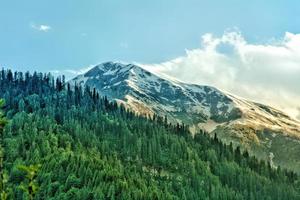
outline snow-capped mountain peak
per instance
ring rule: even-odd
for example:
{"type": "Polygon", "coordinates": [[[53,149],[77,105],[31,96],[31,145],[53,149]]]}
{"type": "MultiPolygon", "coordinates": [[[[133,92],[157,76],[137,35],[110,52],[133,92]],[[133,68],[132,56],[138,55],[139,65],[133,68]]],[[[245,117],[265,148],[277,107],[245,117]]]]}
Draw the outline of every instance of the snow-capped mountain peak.
{"type": "Polygon", "coordinates": [[[70,81],[71,84],[87,85],[91,88],[96,88],[101,94],[107,96],[110,100],[115,100],[124,104],[138,113],[150,115],[154,113],[168,116],[170,121],[175,122],[183,122],[193,126],[205,123],[208,119],[218,123],[237,123],[241,124],[250,122],[261,129],[268,128],[279,130],[286,130],[289,132],[296,132],[294,135],[300,130],[298,122],[292,119],[282,112],[270,107],[261,104],[255,103],[221,91],[213,87],[184,83],[174,79],[152,73],[136,65],[130,64],[124,64],[117,62],[106,62],[96,66],[84,74],[82,74],[70,81]]]}
{"type": "Polygon", "coordinates": [[[226,142],[232,142],[237,144],[241,144],[257,156],[263,158],[268,158],[269,154],[275,155],[274,162],[287,162],[280,165],[292,165],[300,168],[298,161],[292,160],[284,156],[284,152],[280,145],[284,144],[292,146],[292,154],[298,155],[300,139],[300,123],[282,112],[271,107],[246,100],[236,96],[219,90],[213,87],[184,83],[172,78],[162,75],[152,73],[136,65],[113,62],[107,62],[96,66],[84,74],[77,76],[69,82],[72,85],[78,84],[83,86],[87,85],[91,88],[96,88],[100,94],[120,103],[139,114],[150,116],[156,114],[163,116],[167,116],[169,121],[174,123],[179,122],[187,124],[194,133],[201,128],[216,134],[226,142]]]}
{"type": "Polygon", "coordinates": [[[87,84],[92,88],[97,88],[100,93],[107,96],[108,98],[120,101],[131,107],[139,107],[144,108],[135,110],[137,112],[143,114],[151,114],[155,113],[168,116],[172,122],[181,121],[190,124],[194,120],[193,117],[184,117],[180,120],[179,113],[193,113],[197,115],[201,122],[214,117],[218,121],[227,121],[229,118],[234,117],[232,102],[229,98],[220,91],[213,87],[188,84],[169,79],[165,79],[138,66],[129,64],[127,65],[109,62],[98,65],[86,73],[75,78],[70,82],[83,85],[87,84]]]}

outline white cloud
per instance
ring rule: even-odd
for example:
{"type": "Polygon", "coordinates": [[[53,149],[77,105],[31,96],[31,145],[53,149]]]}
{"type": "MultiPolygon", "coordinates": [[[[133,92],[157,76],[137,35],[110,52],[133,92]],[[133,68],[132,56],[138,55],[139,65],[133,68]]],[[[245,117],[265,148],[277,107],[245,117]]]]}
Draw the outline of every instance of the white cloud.
{"type": "Polygon", "coordinates": [[[75,77],[76,76],[80,75],[85,73],[94,67],[96,65],[91,65],[86,67],[85,67],[77,69],[78,70],[71,69],[55,70],[50,71],[50,73],[56,76],[65,75],[67,81],[68,80],[69,80],[75,77]]]}
{"type": "Polygon", "coordinates": [[[259,102],[270,105],[285,111],[294,117],[298,117],[299,113],[300,91],[300,34],[286,33],[283,38],[276,40],[271,43],[259,44],[248,43],[239,31],[232,32],[226,32],[220,37],[215,37],[211,34],[205,34],[202,38],[202,46],[196,49],[186,50],[186,55],[174,59],[163,63],[147,65],[143,65],[151,70],[173,76],[183,81],[193,83],[211,85],[234,94],[259,102]]]}
{"type": "Polygon", "coordinates": [[[31,23],[30,26],[32,28],[39,31],[43,32],[47,32],[52,29],[49,25],[42,24],[38,25],[34,24],[36,23],[31,23]]]}

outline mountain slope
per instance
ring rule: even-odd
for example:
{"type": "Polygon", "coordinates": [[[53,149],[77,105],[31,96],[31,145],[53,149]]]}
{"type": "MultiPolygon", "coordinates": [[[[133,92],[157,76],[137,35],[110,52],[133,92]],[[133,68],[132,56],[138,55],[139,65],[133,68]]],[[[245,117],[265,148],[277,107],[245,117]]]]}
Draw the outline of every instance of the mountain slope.
{"type": "Polygon", "coordinates": [[[73,85],[76,83],[82,85],[87,85],[92,88],[96,88],[102,95],[106,95],[109,99],[113,99],[123,103],[137,112],[141,114],[149,114],[151,115],[155,113],[166,115],[170,118],[171,121],[176,121],[180,120],[186,123],[201,121],[205,122],[207,119],[212,118],[219,122],[224,122],[238,117],[238,114],[232,104],[232,100],[225,95],[220,91],[212,87],[187,84],[182,83],[176,80],[164,79],[141,68],[135,65],[125,65],[117,63],[105,63],[95,67],[86,73],[75,78],[69,82],[73,85]],[[195,114],[199,117],[199,121],[189,116],[187,120],[185,115],[181,120],[180,116],[184,113],[195,114]]]}
{"type": "Polygon", "coordinates": [[[107,96],[111,100],[115,100],[120,103],[142,115],[153,115],[154,113],[163,116],[167,116],[170,122],[181,122],[189,125],[191,130],[195,133],[198,128],[203,128],[212,133],[215,133],[226,142],[232,142],[235,144],[243,144],[243,147],[249,149],[252,153],[261,158],[272,159],[274,165],[281,164],[289,168],[299,171],[300,167],[300,160],[297,156],[300,151],[299,143],[300,139],[300,123],[282,112],[268,106],[249,101],[221,91],[213,87],[190,84],[183,83],[171,78],[154,74],[138,66],[130,64],[126,65],[119,63],[108,62],[96,66],[88,72],[73,79],[69,82],[72,85],[78,84],[84,86],[95,88],[103,95],[107,96]],[[288,146],[283,152],[283,146],[288,146]],[[288,158],[287,153],[290,154],[288,158]]]}
{"type": "Polygon", "coordinates": [[[89,90],[84,93],[79,90],[72,91],[62,88],[59,77],[55,82],[51,75],[44,75],[38,72],[31,76],[28,72],[25,82],[21,73],[13,77],[11,71],[1,70],[0,75],[0,98],[5,98],[6,102],[4,109],[9,123],[5,126],[1,143],[4,148],[4,157],[3,164],[6,178],[4,189],[8,199],[63,199],[80,200],[125,199],[141,200],[152,199],[184,199],[188,200],[201,199],[217,200],[221,199],[236,200],[286,199],[293,200],[299,199],[300,195],[299,179],[296,174],[289,171],[272,169],[267,165],[231,146],[225,145],[215,138],[211,138],[206,134],[197,134],[193,139],[187,129],[182,126],[174,126],[157,120],[148,120],[142,117],[132,115],[132,112],[126,112],[123,107],[118,106],[97,95],[91,95],[89,90]],[[37,190],[32,191],[32,185],[36,186],[37,190]],[[42,167],[34,167],[39,163],[42,167]]]}

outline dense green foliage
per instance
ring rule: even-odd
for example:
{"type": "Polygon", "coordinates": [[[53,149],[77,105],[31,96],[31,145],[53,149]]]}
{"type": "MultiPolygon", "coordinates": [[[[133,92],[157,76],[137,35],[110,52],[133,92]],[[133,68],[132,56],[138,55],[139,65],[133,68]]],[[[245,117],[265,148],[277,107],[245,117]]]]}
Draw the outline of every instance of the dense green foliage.
{"type": "MultiPolygon", "coordinates": [[[[0,110],[0,199],[3,200],[7,199],[8,194],[7,193],[7,188],[5,187],[8,180],[8,179],[5,172],[4,174],[4,162],[3,164],[4,158],[4,154],[3,141],[4,137],[3,133],[3,129],[7,122],[7,121],[4,116],[3,112],[0,110]]],[[[2,99],[0,99],[0,109],[1,109],[4,104],[4,100],[2,99]]]]}
{"type": "Polygon", "coordinates": [[[13,191],[10,195],[10,199],[27,199],[31,197],[22,190],[24,177],[29,177],[25,170],[20,170],[19,166],[40,164],[35,183],[38,187],[34,199],[161,199],[279,199],[300,199],[300,190],[298,177],[295,173],[280,169],[273,169],[270,164],[252,157],[246,152],[240,152],[239,148],[233,149],[232,145],[226,146],[216,138],[210,138],[206,133],[199,133],[193,138],[183,124],[174,126],[167,123],[167,119],[155,116],[151,119],[137,116],[114,103],[110,103],[105,97],[101,98],[97,92],[88,88],[83,89],[76,87],[72,91],[69,85],[65,85],[63,78],[55,81],[50,75],[13,73],[3,70],[0,74],[0,96],[6,100],[5,110],[10,121],[4,129],[3,142],[5,150],[4,166],[9,173],[8,185],[13,191]]]}

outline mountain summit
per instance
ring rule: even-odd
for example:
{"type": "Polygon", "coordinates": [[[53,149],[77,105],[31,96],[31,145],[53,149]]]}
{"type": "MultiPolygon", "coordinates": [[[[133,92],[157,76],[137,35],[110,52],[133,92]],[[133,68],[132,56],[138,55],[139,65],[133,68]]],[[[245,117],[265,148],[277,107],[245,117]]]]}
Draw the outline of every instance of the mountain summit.
{"type": "Polygon", "coordinates": [[[300,169],[300,160],[297,155],[300,151],[300,126],[299,122],[291,118],[283,112],[268,106],[243,99],[214,88],[214,87],[183,83],[175,79],[152,73],[136,65],[111,62],[107,62],[96,66],[84,74],[80,75],[68,82],[72,85],[88,86],[91,88],[96,88],[99,93],[109,99],[123,104],[128,108],[142,115],[151,115],[156,114],[162,116],[167,116],[168,120],[174,123],[178,122],[187,124],[194,133],[200,128],[205,129],[212,134],[216,133],[224,141],[228,143],[240,144],[258,157],[268,159],[273,159],[275,165],[278,164],[294,169],[300,169]]]}
{"type": "Polygon", "coordinates": [[[187,84],[174,80],[162,78],[138,66],[129,64],[127,65],[116,63],[108,62],[95,67],[86,73],[77,77],[70,82],[74,84],[87,85],[92,88],[96,88],[101,94],[106,96],[110,99],[120,102],[137,112],[137,113],[151,115],[155,113],[163,116],[167,115],[172,122],[179,121],[190,125],[199,122],[204,122],[209,119],[213,119],[218,122],[225,122],[239,117],[239,111],[232,106],[232,100],[215,88],[211,87],[187,84]]]}

